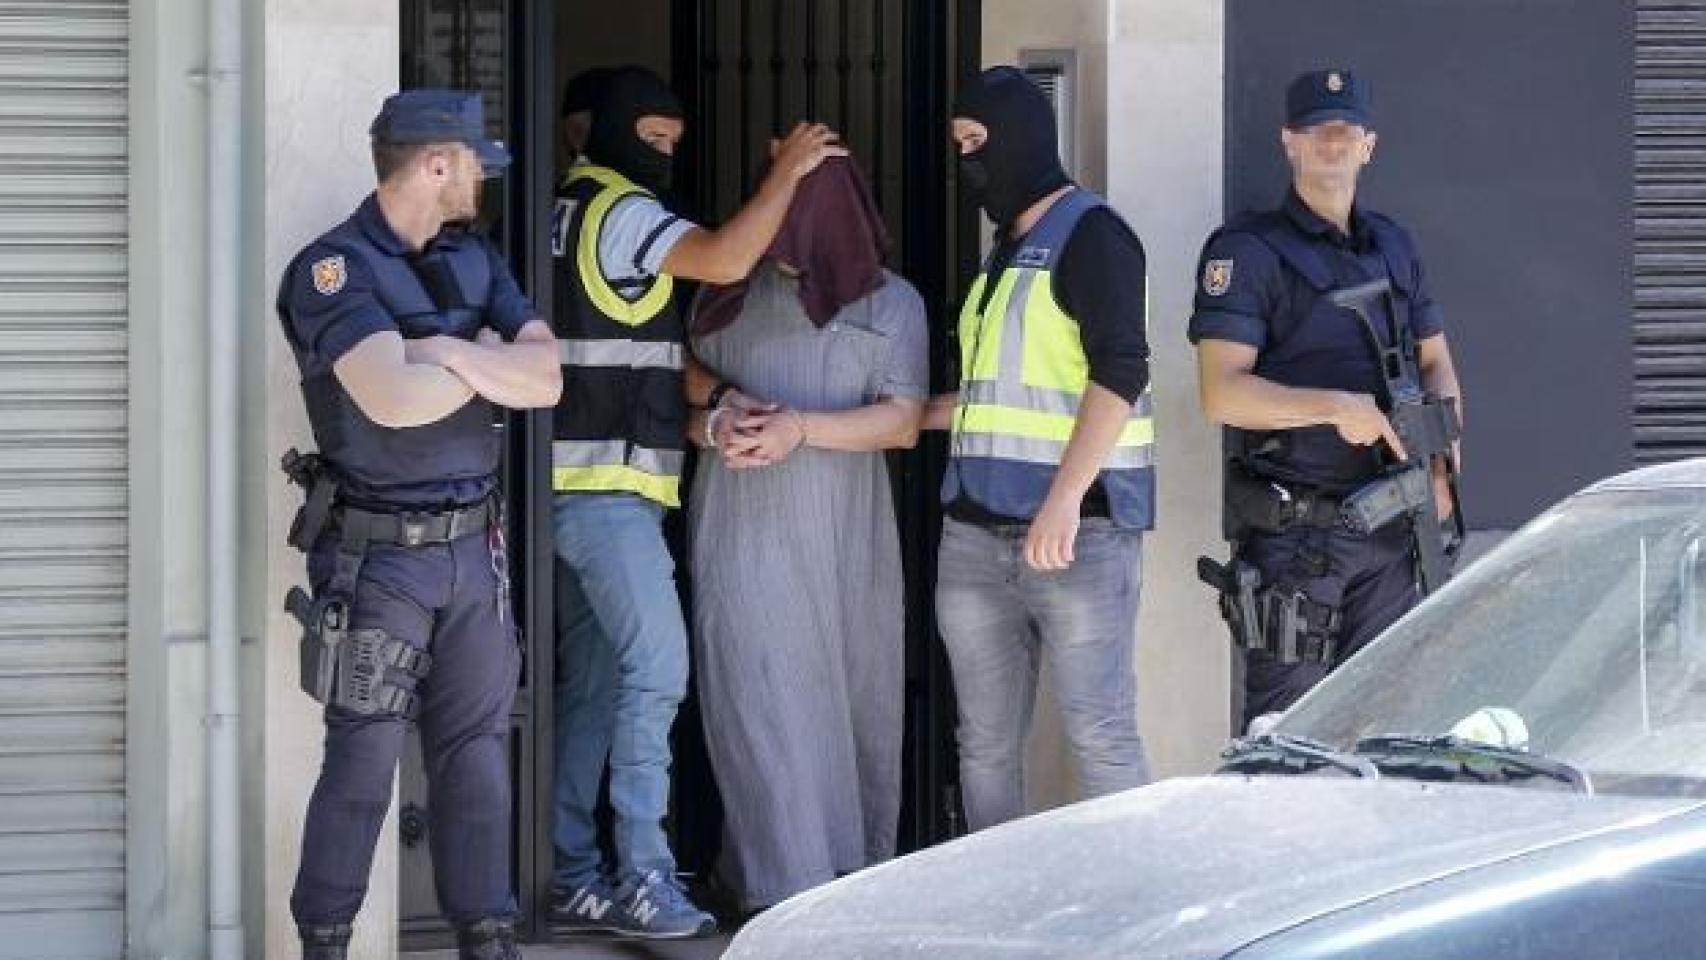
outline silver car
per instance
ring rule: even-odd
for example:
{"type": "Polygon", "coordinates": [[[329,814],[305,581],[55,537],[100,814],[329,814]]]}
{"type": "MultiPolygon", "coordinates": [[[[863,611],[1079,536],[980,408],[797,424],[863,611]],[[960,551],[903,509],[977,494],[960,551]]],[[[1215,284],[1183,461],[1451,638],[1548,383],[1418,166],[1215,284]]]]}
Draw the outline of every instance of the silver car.
{"type": "Polygon", "coordinates": [[[1263,734],[1233,744],[1218,775],[1174,780],[1021,820],[885,864],[795,898],[756,918],[732,943],[730,960],[1074,958],[1484,960],[1685,960],[1706,957],[1706,459],[1627,473],[1570,497],[1503,543],[1328,678],[1263,734]]]}

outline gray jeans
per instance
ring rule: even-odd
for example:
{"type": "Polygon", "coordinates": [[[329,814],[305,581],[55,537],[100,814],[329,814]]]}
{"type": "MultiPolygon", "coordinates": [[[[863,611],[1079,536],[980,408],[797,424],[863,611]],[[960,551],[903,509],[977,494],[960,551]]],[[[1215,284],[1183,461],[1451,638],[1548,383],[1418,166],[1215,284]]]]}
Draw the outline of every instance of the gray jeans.
{"type": "Polygon", "coordinates": [[[1047,658],[1081,784],[1087,796],[1099,796],[1143,785],[1148,780],[1147,763],[1136,725],[1134,661],[1135,627],[1140,592],[1141,532],[1115,528],[1109,519],[1085,518],[1074,546],[1075,562],[1064,572],[1038,572],[1023,561],[1024,527],[988,528],[945,519],[938,563],[937,618],[951,661],[957,704],[961,783],[968,826],[975,831],[1023,814],[1022,748],[1034,705],[1040,659],[1047,658]]]}

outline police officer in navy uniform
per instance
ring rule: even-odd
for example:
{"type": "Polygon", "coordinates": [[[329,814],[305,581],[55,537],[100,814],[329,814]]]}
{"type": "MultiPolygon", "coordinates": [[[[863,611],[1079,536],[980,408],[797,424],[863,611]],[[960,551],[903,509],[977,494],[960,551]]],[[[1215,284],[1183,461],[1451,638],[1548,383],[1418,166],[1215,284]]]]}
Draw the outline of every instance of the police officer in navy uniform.
{"type": "Polygon", "coordinates": [[[501,173],[510,160],[502,145],[485,139],[479,95],[451,90],[411,90],[388,98],[370,130],[379,186],[349,218],[312,243],[286,268],[277,302],[284,329],[297,360],[318,454],[307,467],[295,458],[296,478],[311,489],[292,541],[307,551],[312,598],[293,591],[292,608],[304,625],[303,687],[325,702],[325,760],[306,815],[301,863],[290,904],[309,959],[345,958],[410,720],[420,723],[434,824],[430,834],[439,901],[457,930],[461,958],[515,958],[510,858],[510,784],[506,740],[520,657],[508,595],[496,473],[499,463],[498,408],[549,408],[561,392],[555,341],[490,243],[464,226],[476,213],[481,179],[501,173]]]}
{"type": "MultiPolygon", "coordinates": [[[[1228,529],[1234,539],[1234,569],[1252,569],[1263,604],[1293,597],[1295,637],[1276,638],[1272,628],[1259,644],[1234,636],[1245,649],[1244,721],[1283,709],[1418,602],[1412,527],[1397,521],[1365,534],[1350,533],[1339,522],[1334,505],[1378,476],[1383,464],[1405,457],[1400,438],[1377,399],[1385,380],[1368,329],[1354,311],[1332,304],[1329,294],[1373,281],[1389,280],[1392,295],[1374,308],[1377,329],[1410,330],[1423,391],[1436,398],[1462,399],[1441,319],[1411,237],[1400,225],[1355,203],[1358,175],[1373,158],[1376,143],[1366,82],[1346,69],[1308,72],[1289,85],[1281,141],[1293,174],[1291,188],[1279,210],[1238,215],[1210,237],[1202,254],[1190,338],[1197,345],[1202,403],[1207,417],[1228,427],[1228,529]],[[1265,496],[1290,509],[1304,503],[1325,508],[1291,510],[1297,521],[1279,530],[1255,530],[1243,522],[1252,498],[1265,496]],[[1280,655],[1281,644],[1302,654],[1280,655]]],[[[1446,473],[1436,468],[1432,492],[1441,518],[1456,509],[1446,473]]]]}

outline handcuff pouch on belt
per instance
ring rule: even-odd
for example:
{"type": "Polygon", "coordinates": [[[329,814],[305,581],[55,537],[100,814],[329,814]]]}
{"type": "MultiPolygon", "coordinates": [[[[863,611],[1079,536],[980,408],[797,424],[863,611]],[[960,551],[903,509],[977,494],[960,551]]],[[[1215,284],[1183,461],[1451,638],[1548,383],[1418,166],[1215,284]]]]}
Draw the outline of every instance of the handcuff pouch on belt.
{"type": "Polygon", "coordinates": [[[1230,466],[1225,477],[1224,507],[1231,521],[1229,527],[1241,531],[1254,531],[1266,534],[1278,534],[1297,527],[1334,528],[1340,526],[1340,499],[1329,494],[1298,485],[1290,485],[1230,466]]]}

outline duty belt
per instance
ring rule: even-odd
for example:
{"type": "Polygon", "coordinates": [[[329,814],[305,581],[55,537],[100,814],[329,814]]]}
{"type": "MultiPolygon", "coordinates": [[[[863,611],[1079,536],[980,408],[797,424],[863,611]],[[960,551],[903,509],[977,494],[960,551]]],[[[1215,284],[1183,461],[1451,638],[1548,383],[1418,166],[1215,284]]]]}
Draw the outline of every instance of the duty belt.
{"type": "Polygon", "coordinates": [[[1338,529],[1344,525],[1341,510],[1342,498],[1317,490],[1231,469],[1226,478],[1226,501],[1239,523],[1263,533],[1274,534],[1298,527],[1338,529]]]}
{"type": "Polygon", "coordinates": [[[1364,537],[1432,502],[1432,480],[1424,469],[1398,466],[1341,496],[1317,489],[1235,471],[1229,472],[1226,482],[1226,501],[1240,525],[1268,534],[1278,534],[1298,527],[1334,530],[1364,537]]]}
{"type": "Polygon", "coordinates": [[[464,537],[487,532],[496,514],[494,502],[489,499],[475,505],[443,512],[406,512],[390,513],[372,512],[345,506],[332,509],[333,528],[346,537],[372,543],[394,544],[409,547],[452,542],[464,537]]]}

